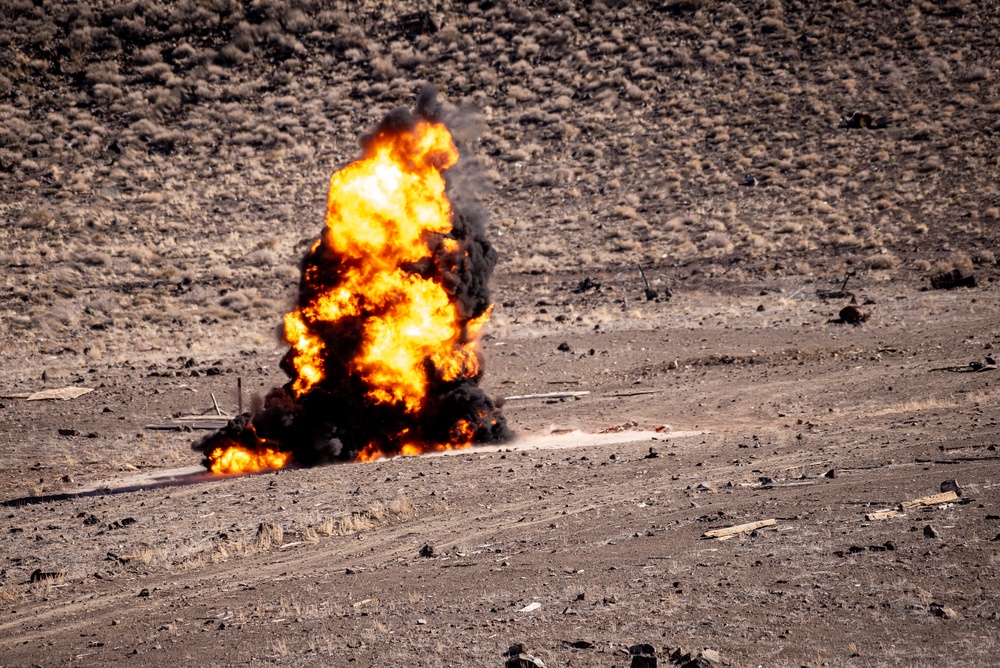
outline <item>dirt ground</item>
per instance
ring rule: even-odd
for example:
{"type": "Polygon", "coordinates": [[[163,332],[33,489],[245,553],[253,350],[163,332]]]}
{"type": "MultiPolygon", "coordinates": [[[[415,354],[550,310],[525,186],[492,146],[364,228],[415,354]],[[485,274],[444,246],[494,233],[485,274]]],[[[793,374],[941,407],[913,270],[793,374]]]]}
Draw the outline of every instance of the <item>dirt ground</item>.
{"type": "Polygon", "coordinates": [[[515,641],[550,666],[625,666],[631,644],[650,643],[665,657],[672,648],[717,650],[726,666],[992,665],[996,649],[1000,482],[996,371],[934,371],[982,360],[1000,343],[1000,305],[991,275],[973,290],[921,291],[917,280],[858,285],[874,315],[860,327],[831,323],[841,304],[817,300],[814,285],[768,277],[736,287],[709,280],[691,288],[678,281],[670,301],[629,301],[627,311],[606,288],[573,294],[584,275],[567,275],[546,283],[500,284],[504,293],[533,295],[505,308],[486,343],[488,389],[497,396],[586,391],[575,398],[510,400],[504,408],[519,441],[459,453],[225,478],[190,472],[199,462],[188,446],[196,433],[144,431],[144,424],[211,407],[210,392],[230,411],[236,375],[249,387],[274,385],[280,347],[270,351],[217,350],[221,374],[191,376],[215,362],[138,349],[128,363],[80,369],[94,392],[67,402],[5,400],[0,417],[5,459],[0,663],[4,665],[252,665],[501,665],[503,652],[515,641]],[[960,500],[870,521],[864,515],[940,491],[945,480],[958,481],[960,500]],[[776,524],[726,541],[701,538],[707,530],[769,518],[776,524]],[[63,499],[97,482],[101,493],[63,499]],[[625,431],[593,436],[620,425],[625,431]]]}

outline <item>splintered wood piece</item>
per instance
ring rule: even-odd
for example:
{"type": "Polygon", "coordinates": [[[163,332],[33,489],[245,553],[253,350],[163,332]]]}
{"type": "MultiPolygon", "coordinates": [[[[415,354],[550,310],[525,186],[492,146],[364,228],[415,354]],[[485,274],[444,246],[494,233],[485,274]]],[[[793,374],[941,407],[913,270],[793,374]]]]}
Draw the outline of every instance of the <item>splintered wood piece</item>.
{"type": "Polygon", "coordinates": [[[89,388],[69,386],[61,388],[43,390],[32,394],[25,398],[29,401],[50,400],[71,400],[93,391],[93,388],[89,388]]]}
{"type": "Polygon", "coordinates": [[[753,531],[757,529],[772,526],[776,524],[777,520],[772,518],[743,524],[730,527],[712,530],[705,532],[702,537],[705,538],[712,538],[725,539],[739,534],[753,531]]]}
{"type": "Polygon", "coordinates": [[[876,511],[865,515],[865,519],[869,521],[888,519],[902,515],[901,510],[887,509],[886,510],[876,511]]]}
{"type": "Polygon", "coordinates": [[[953,491],[949,491],[900,503],[900,509],[904,509],[923,507],[945,503],[958,500],[958,494],[953,491]]]}
{"type": "Polygon", "coordinates": [[[509,396],[505,398],[505,401],[523,400],[532,399],[548,399],[569,398],[582,396],[591,394],[589,391],[576,391],[574,392],[556,392],[533,394],[509,396]]]}

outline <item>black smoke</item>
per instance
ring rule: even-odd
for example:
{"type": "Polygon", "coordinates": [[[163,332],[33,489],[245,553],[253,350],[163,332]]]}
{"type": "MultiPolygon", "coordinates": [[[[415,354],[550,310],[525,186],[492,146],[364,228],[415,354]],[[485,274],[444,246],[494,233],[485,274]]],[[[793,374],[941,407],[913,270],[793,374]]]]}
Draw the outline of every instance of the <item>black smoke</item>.
{"type": "MultiPolygon", "coordinates": [[[[193,449],[207,455],[218,447],[239,444],[252,450],[268,447],[292,452],[293,461],[300,466],[312,466],[340,460],[352,461],[365,446],[374,443],[384,454],[397,454],[405,443],[440,444],[452,442],[452,431],[462,419],[474,427],[473,443],[503,442],[513,437],[497,404],[479,387],[482,371],[474,377],[447,381],[434,374],[431,362],[426,361],[430,383],[427,398],[418,415],[408,414],[399,406],[371,401],[365,394],[370,388],[348,367],[361,345],[362,321],[369,313],[331,323],[309,323],[325,344],[323,356],[324,378],[299,398],[292,390],[294,350],[290,349],[280,364],[291,380],[285,386],[273,389],[246,414],[237,417],[221,430],[193,444],[193,449]]],[[[448,236],[458,242],[458,251],[448,251],[439,238],[430,258],[406,269],[439,282],[450,296],[465,322],[482,316],[491,304],[489,283],[498,255],[486,236],[484,211],[476,202],[476,197],[457,199],[450,194],[454,184],[446,171],[445,176],[453,211],[453,230],[448,236]]],[[[300,307],[312,302],[318,293],[340,283],[346,259],[327,243],[325,234],[320,244],[306,254],[301,263],[302,275],[297,303],[300,307]]],[[[374,129],[359,140],[363,152],[367,155],[375,137],[411,131],[422,120],[443,123],[443,112],[433,89],[422,90],[413,111],[403,108],[392,111],[374,129]]]]}

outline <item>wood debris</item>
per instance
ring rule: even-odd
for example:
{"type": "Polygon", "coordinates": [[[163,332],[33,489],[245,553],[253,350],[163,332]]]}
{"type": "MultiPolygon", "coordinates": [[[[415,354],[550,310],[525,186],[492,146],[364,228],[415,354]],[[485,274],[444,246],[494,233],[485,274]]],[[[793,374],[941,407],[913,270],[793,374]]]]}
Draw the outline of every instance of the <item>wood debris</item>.
{"type": "Polygon", "coordinates": [[[68,387],[49,389],[33,393],[26,397],[26,401],[51,400],[69,400],[77,398],[93,391],[93,388],[89,388],[69,386],[68,387]]]}
{"type": "Polygon", "coordinates": [[[777,525],[777,520],[772,518],[738,525],[730,527],[711,530],[704,533],[702,538],[709,539],[716,538],[714,539],[726,540],[742,533],[747,533],[762,528],[777,525]]]}
{"type": "Polygon", "coordinates": [[[958,500],[959,496],[953,489],[948,491],[900,503],[896,508],[880,510],[865,514],[865,519],[869,521],[874,521],[895,518],[903,515],[907,509],[926,507],[956,501],[958,500]]]}
{"type": "Polygon", "coordinates": [[[571,398],[589,395],[590,391],[576,391],[574,392],[555,392],[535,394],[519,395],[505,397],[505,401],[536,399],[552,399],[571,398]]]}
{"type": "Polygon", "coordinates": [[[957,501],[959,497],[955,491],[949,491],[904,502],[900,504],[900,510],[930,506],[955,501],[957,501]]]}

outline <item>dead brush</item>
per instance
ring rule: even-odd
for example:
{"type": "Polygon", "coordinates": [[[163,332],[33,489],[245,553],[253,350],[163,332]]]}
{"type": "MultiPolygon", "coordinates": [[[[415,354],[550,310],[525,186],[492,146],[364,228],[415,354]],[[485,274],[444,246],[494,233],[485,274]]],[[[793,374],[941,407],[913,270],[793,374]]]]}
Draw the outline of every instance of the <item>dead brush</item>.
{"type": "Polygon", "coordinates": [[[258,527],[255,542],[255,546],[258,550],[263,552],[269,550],[273,547],[281,544],[284,536],[284,531],[280,524],[270,522],[261,522],[258,527]]]}

